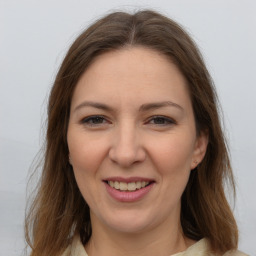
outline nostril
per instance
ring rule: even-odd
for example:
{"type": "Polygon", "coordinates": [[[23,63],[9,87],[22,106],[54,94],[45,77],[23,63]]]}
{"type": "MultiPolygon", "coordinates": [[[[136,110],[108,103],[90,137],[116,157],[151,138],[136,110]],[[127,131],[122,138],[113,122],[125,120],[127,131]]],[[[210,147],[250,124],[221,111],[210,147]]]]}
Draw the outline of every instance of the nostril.
{"type": "Polygon", "coordinates": [[[124,167],[128,167],[136,163],[139,163],[144,161],[146,157],[146,155],[141,148],[137,148],[128,150],[129,149],[115,148],[111,148],[109,152],[109,156],[110,160],[119,165],[124,167]]]}

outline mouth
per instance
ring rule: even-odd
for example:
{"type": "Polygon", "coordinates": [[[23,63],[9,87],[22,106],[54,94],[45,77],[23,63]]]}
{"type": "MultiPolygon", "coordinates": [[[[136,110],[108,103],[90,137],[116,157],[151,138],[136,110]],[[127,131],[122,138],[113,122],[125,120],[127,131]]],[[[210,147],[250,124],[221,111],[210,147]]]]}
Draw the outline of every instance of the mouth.
{"type": "Polygon", "coordinates": [[[128,182],[112,180],[108,180],[103,182],[107,183],[110,187],[111,187],[117,190],[125,192],[130,192],[134,191],[139,190],[148,186],[154,182],[152,181],[138,181],[128,182]]]}
{"type": "Polygon", "coordinates": [[[146,178],[125,178],[117,177],[113,178],[113,177],[106,180],[103,180],[105,184],[106,188],[106,190],[111,197],[115,200],[121,202],[134,202],[139,201],[146,197],[153,189],[154,185],[156,182],[154,180],[150,180],[146,178]]]}
{"type": "Polygon", "coordinates": [[[128,178],[120,177],[109,177],[109,178],[102,180],[105,185],[107,193],[115,200],[121,202],[134,202],[139,201],[146,197],[152,191],[155,186],[156,181],[152,179],[141,177],[132,177],[128,178]]]}

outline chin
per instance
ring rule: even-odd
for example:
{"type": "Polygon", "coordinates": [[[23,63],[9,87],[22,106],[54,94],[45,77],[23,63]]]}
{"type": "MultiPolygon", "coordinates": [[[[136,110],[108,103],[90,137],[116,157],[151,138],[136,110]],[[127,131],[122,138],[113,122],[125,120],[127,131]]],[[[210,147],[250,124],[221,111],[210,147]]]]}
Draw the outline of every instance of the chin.
{"type": "Polygon", "coordinates": [[[104,223],[107,227],[118,232],[129,234],[134,234],[143,232],[147,230],[151,227],[153,223],[153,219],[147,218],[145,215],[147,214],[134,214],[129,214],[125,213],[127,214],[112,214],[108,220],[105,217],[104,223]]]}
{"type": "Polygon", "coordinates": [[[129,234],[138,234],[146,231],[149,227],[150,226],[142,223],[128,223],[126,220],[126,223],[122,222],[123,223],[116,223],[112,225],[112,229],[118,232],[123,233],[128,235],[129,234]]]}

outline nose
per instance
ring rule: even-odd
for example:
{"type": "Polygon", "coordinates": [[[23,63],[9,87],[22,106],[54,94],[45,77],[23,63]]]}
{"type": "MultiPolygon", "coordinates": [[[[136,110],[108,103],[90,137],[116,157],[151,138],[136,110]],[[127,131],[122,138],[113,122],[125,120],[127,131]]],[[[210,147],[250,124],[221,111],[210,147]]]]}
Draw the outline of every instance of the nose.
{"type": "Polygon", "coordinates": [[[124,168],[128,168],[132,166],[133,164],[142,162],[144,161],[146,157],[146,153],[144,149],[142,144],[142,140],[137,128],[131,125],[127,124],[123,124],[121,127],[117,128],[113,135],[113,138],[109,152],[109,158],[114,162],[120,166],[124,168]]]}

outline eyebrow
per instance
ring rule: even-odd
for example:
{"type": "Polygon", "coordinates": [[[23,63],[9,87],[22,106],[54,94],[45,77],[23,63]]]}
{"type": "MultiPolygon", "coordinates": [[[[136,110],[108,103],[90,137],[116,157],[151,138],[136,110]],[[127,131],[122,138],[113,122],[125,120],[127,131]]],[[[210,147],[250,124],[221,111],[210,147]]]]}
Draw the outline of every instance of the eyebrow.
{"type": "Polygon", "coordinates": [[[158,102],[145,104],[141,105],[140,109],[138,110],[141,111],[146,111],[154,109],[156,109],[164,107],[174,107],[179,109],[183,111],[185,110],[179,105],[178,104],[171,101],[164,101],[162,102],[158,102]]]}
{"type": "Polygon", "coordinates": [[[84,102],[78,105],[74,110],[75,111],[76,111],[84,107],[91,107],[107,111],[114,111],[112,110],[114,109],[109,106],[105,104],[101,103],[88,101],[84,101],[84,102]]]}
{"type": "MultiPolygon", "coordinates": [[[[147,103],[140,106],[139,111],[141,112],[150,111],[148,110],[158,109],[164,107],[174,107],[179,109],[180,110],[184,111],[184,109],[179,105],[171,101],[165,101],[161,102],[147,103]]],[[[76,111],[84,107],[91,107],[103,110],[108,111],[114,112],[114,109],[111,107],[105,104],[101,103],[88,101],[84,101],[75,108],[74,111],[76,111]]]]}

